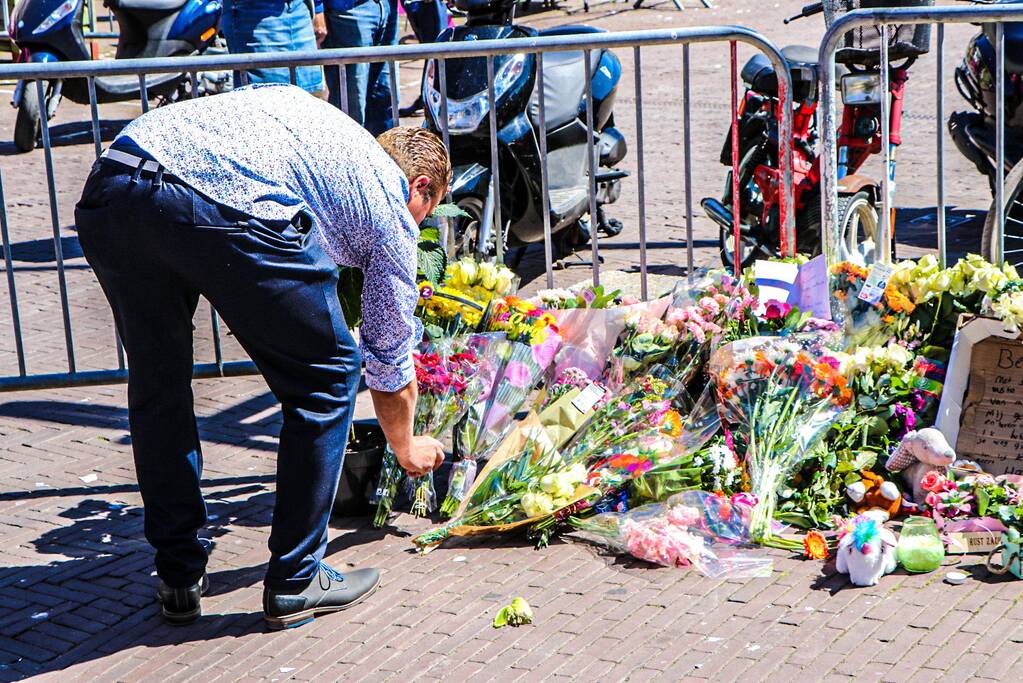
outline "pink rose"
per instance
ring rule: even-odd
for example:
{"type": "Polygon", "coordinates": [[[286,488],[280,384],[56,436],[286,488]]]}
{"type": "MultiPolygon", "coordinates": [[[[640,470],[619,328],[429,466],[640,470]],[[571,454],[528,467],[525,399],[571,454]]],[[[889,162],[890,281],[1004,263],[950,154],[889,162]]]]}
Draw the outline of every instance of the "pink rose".
{"type": "Polygon", "coordinates": [[[781,320],[787,316],[792,307],[792,305],[773,300],[766,303],[764,317],[768,320],[781,320]]]}
{"type": "Polygon", "coordinates": [[[941,475],[937,470],[931,470],[921,480],[920,485],[923,490],[930,492],[936,492],[940,490],[943,485],[945,477],[941,475]]]}
{"type": "Polygon", "coordinates": [[[510,384],[516,388],[523,389],[527,387],[531,380],[531,374],[527,366],[520,361],[513,360],[508,363],[505,372],[505,377],[510,384]]]}
{"type": "Polygon", "coordinates": [[[938,493],[931,491],[926,495],[925,501],[928,506],[933,508],[940,509],[941,503],[941,499],[938,493]]]}

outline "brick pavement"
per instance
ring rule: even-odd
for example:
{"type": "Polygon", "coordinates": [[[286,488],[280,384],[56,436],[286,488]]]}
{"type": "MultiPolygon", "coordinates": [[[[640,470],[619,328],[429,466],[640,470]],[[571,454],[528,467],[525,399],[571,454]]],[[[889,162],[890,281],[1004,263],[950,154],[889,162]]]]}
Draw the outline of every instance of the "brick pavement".
{"type": "MultiPolygon", "coordinates": [[[[989,679],[1018,680],[1023,647],[1023,610],[1018,583],[996,579],[968,561],[973,580],[958,588],[941,583],[940,576],[895,574],[872,589],[854,589],[819,566],[775,553],[775,571],[769,579],[725,582],[605,556],[584,545],[559,541],[539,553],[519,538],[452,544],[423,557],[409,553],[408,537],[427,523],[401,515],[386,531],[373,530],[366,519],[335,519],[328,557],[334,565],[379,565],[386,572],[380,593],[360,607],[290,632],[266,633],[260,615],[260,588],[273,495],[274,449],[281,416],[259,378],[196,382],[196,402],[206,457],[205,485],[211,518],[204,535],[217,541],[211,561],[212,590],[199,623],[186,629],[163,626],[152,598],[155,584],[131,462],[123,386],[4,394],[0,414],[0,680],[37,676],[59,680],[460,680],[480,676],[502,680],[852,679],[906,681],[989,679]],[[529,599],[536,613],[535,626],[495,631],[488,624],[497,608],[517,595],[529,599]]],[[[0,143],[30,371],[61,371],[66,365],[47,201],[42,186],[42,154],[12,156],[10,143],[0,143]]],[[[684,252],[680,203],[679,52],[664,49],[645,58],[648,201],[652,272],[679,275],[684,252]]],[[[70,211],[92,154],[82,109],[64,103],[54,124],[57,187],[79,368],[114,367],[111,318],[74,240],[70,211]]],[[[906,143],[900,157],[900,238],[904,254],[933,248],[933,184],[928,163],[933,126],[933,72],[915,68],[907,102],[906,143]]],[[[725,125],[723,48],[694,47],[696,197],[719,191],[725,175],[716,160],[725,125]]],[[[737,22],[758,27],[778,42],[817,40],[819,26],[782,26],[779,3],[752,14],[741,0],[722,0],[719,10],[676,13],[661,7],[617,14],[598,7],[586,21],[613,29],[737,22]]],[[[987,205],[985,183],[948,147],[950,202],[965,208],[956,215],[974,216],[987,205]]],[[[609,267],[635,268],[637,244],[630,229],[605,247],[609,267]]],[[[630,54],[623,52],[624,78],[616,116],[628,134],[634,124],[630,54]]],[[[0,374],[17,369],[5,300],[0,317],[0,374]]],[[[697,218],[697,262],[714,263],[714,233],[705,219],[697,218]]],[[[137,106],[103,105],[105,137],[137,113],[137,106]]],[[[208,309],[197,313],[196,357],[212,360],[208,309]]],[[[947,30],[946,73],[950,73],[971,28],[947,30]]],[[[627,189],[614,213],[635,226],[635,199],[627,189]]],[[[528,19],[541,26],[579,19],[548,12],[528,19]]],[[[587,270],[579,266],[557,274],[559,283],[578,280],[587,270]]],[[[969,249],[977,233],[958,229],[959,248],[969,249]]],[[[529,287],[536,288],[537,262],[527,259],[529,287]]],[[[0,122],[0,140],[10,139],[11,116],[0,122]]],[[[241,357],[230,336],[224,338],[227,357],[241,357]]],[[[405,86],[417,84],[415,67],[403,70],[405,86]]],[[[949,95],[948,110],[961,106],[949,95]]]]}

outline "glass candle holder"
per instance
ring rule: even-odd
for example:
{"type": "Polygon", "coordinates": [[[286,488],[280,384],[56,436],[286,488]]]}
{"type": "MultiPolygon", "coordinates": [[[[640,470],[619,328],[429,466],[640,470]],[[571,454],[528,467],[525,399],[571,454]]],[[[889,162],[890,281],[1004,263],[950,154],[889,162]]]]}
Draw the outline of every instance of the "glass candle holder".
{"type": "Polygon", "coordinates": [[[915,573],[924,573],[933,571],[941,566],[945,553],[945,549],[933,520],[923,517],[908,517],[904,523],[901,532],[896,551],[897,560],[907,571],[915,573]]]}

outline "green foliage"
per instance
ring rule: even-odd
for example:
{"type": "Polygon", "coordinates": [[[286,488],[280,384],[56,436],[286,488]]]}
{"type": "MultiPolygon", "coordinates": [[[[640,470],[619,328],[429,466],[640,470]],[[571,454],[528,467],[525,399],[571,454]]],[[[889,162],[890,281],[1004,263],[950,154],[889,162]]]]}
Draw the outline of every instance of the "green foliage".
{"type": "Polygon", "coordinates": [[[456,204],[445,203],[447,204],[439,204],[430,216],[432,218],[445,218],[468,217],[471,216],[456,204]]]}
{"type": "Polygon", "coordinates": [[[338,295],[342,310],[347,326],[352,329],[360,325],[362,312],[361,299],[364,278],[362,270],[358,268],[342,266],[339,270],[338,295]]]}

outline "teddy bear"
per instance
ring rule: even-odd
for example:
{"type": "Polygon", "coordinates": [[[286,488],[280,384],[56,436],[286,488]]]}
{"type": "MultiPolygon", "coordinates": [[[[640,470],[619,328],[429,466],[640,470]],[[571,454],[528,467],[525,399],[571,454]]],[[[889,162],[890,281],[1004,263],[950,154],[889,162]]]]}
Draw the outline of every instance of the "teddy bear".
{"type": "Polygon", "coordinates": [[[858,586],[872,586],[877,584],[881,576],[893,572],[897,565],[895,550],[896,546],[896,538],[892,532],[884,528],[882,524],[875,516],[862,515],[851,521],[851,530],[839,539],[836,560],[836,571],[848,574],[852,584],[858,586]]]}
{"type": "Polygon", "coordinates": [[[912,498],[915,503],[922,504],[926,495],[920,484],[924,477],[931,471],[937,471],[944,475],[947,468],[955,462],[956,454],[940,430],[932,427],[917,430],[908,432],[886,462],[886,469],[892,472],[899,472],[908,485],[912,487],[912,498]]]}
{"type": "Polygon", "coordinates": [[[846,493],[851,502],[850,508],[854,513],[861,514],[871,510],[878,510],[883,522],[897,514],[901,508],[902,497],[898,488],[893,482],[887,481],[880,476],[869,470],[865,470],[860,473],[861,480],[847,486],[846,493]]]}

